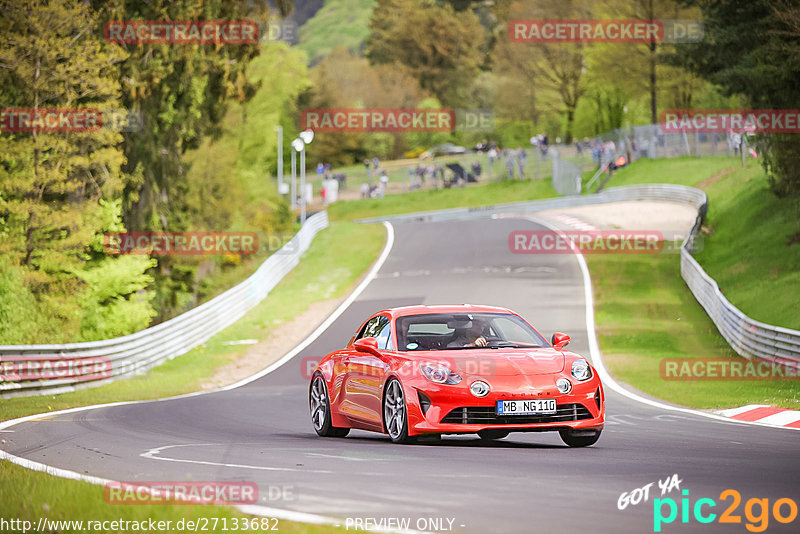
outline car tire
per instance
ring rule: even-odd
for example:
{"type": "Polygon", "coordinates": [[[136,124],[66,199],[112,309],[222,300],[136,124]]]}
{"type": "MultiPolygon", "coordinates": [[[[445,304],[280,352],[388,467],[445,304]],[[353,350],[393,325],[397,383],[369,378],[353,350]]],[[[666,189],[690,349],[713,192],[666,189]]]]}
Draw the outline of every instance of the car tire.
{"type": "Polygon", "coordinates": [[[499,440],[507,437],[510,433],[509,431],[492,429],[488,429],[486,430],[482,430],[477,433],[480,439],[487,441],[499,440]]]}
{"type": "Polygon", "coordinates": [[[309,401],[312,420],[312,424],[317,434],[322,437],[345,437],[351,429],[347,428],[334,427],[332,423],[330,403],[327,387],[324,379],[321,374],[316,374],[312,380],[309,392],[309,401]]]}
{"type": "Polygon", "coordinates": [[[411,443],[416,440],[408,435],[408,413],[402,386],[399,380],[392,378],[387,382],[384,392],[383,405],[383,413],[384,429],[394,443],[411,443]]]}
{"type": "Polygon", "coordinates": [[[570,447],[586,447],[592,445],[597,442],[601,434],[601,430],[593,431],[583,431],[561,430],[559,432],[562,441],[570,447]]]}

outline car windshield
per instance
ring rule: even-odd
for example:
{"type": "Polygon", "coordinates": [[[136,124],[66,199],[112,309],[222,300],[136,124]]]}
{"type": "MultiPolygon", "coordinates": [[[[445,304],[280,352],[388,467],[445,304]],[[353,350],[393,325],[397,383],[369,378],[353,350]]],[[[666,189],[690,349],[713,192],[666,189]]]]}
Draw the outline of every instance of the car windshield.
{"type": "Polygon", "coordinates": [[[548,346],[546,341],[520,317],[507,313],[439,313],[405,316],[397,319],[398,349],[402,351],[443,350],[462,350],[480,348],[532,348],[548,346]],[[484,342],[478,339],[483,337],[484,342]]]}

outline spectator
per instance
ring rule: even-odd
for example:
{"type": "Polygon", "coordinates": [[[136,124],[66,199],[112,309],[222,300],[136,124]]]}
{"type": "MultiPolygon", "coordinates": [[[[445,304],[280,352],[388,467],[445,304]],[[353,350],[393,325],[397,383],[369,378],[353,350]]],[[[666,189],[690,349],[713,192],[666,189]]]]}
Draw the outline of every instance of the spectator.
{"type": "Polygon", "coordinates": [[[482,167],[481,165],[478,161],[474,161],[471,166],[472,168],[472,172],[476,180],[481,176],[482,172],[482,167]]]}
{"type": "Polygon", "coordinates": [[[319,162],[316,167],[316,174],[321,177],[324,171],[324,166],[322,162],[319,162]]]}
{"type": "Polygon", "coordinates": [[[521,179],[525,179],[525,174],[524,169],[527,163],[527,153],[522,147],[518,147],[517,152],[517,163],[519,171],[519,175],[521,179]]]}
{"type": "Polygon", "coordinates": [[[546,156],[549,148],[549,139],[547,134],[548,133],[544,132],[540,135],[539,144],[542,156],[546,156]]]}
{"type": "Polygon", "coordinates": [[[498,156],[498,155],[497,151],[495,147],[493,147],[489,149],[488,154],[489,165],[493,165],[498,156]]]}
{"type": "Polygon", "coordinates": [[[364,184],[363,182],[360,189],[361,193],[361,198],[363,199],[368,198],[370,190],[368,185],[365,181],[364,184]]]}
{"type": "Polygon", "coordinates": [[[331,164],[327,163],[324,166],[324,173],[325,179],[330,179],[331,177],[331,171],[332,169],[331,164]]]}
{"type": "Polygon", "coordinates": [[[388,186],[389,179],[386,170],[382,170],[381,173],[380,179],[381,191],[381,197],[383,196],[383,192],[385,191],[388,186]]]}
{"type": "Polygon", "coordinates": [[[507,174],[509,179],[513,180],[515,179],[514,162],[514,158],[508,149],[504,149],[504,154],[506,166],[507,174]]]}

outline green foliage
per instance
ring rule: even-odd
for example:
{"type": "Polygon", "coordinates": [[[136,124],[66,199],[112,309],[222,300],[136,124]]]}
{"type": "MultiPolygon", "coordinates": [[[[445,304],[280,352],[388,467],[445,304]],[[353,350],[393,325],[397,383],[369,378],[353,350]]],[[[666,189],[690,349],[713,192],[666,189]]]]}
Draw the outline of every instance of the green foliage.
{"type": "MultiPolygon", "coordinates": [[[[124,107],[140,111],[146,118],[144,128],[126,135],[123,146],[126,159],[125,171],[141,171],[141,180],[125,187],[125,223],[131,230],[184,230],[190,225],[191,219],[186,213],[187,171],[183,156],[187,150],[198,147],[206,135],[219,136],[221,123],[231,101],[244,102],[251,98],[257,88],[245,76],[249,61],[258,55],[260,45],[255,43],[230,45],[210,43],[206,44],[140,44],[124,45],[130,55],[119,67],[123,84],[122,101],[124,107]]],[[[267,22],[268,4],[226,0],[213,0],[205,2],[174,2],[170,0],[156,0],[144,3],[133,3],[122,0],[96,0],[93,5],[102,15],[99,21],[136,19],[149,20],[238,20],[247,19],[262,23],[267,22]]]]}
{"type": "Polygon", "coordinates": [[[80,338],[85,341],[104,339],[123,335],[146,328],[155,313],[150,306],[151,292],[143,290],[154,281],[145,271],[157,265],[156,260],[143,256],[123,256],[116,259],[108,259],[89,269],[79,271],[75,273],[87,286],[79,300],[82,315],[80,338]]]}
{"type": "MultiPolygon", "coordinates": [[[[383,65],[373,66],[365,59],[352,54],[343,49],[337,49],[317,65],[312,71],[313,86],[301,96],[298,104],[300,108],[416,108],[426,96],[409,69],[401,65],[383,65]]],[[[409,143],[406,133],[374,134],[359,132],[318,132],[308,152],[309,163],[313,165],[320,161],[337,165],[348,165],[384,153],[397,158],[406,151],[409,143]]]]}
{"type": "MultiPolygon", "coordinates": [[[[0,228],[5,237],[0,244],[0,252],[10,256],[14,262],[38,274],[38,281],[44,285],[56,283],[64,271],[79,265],[82,252],[98,227],[100,211],[99,199],[114,197],[123,185],[119,169],[125,159],[117,146],[122,137],[108,129],[85,132],[58,132],[4,133],[0,138],[0,185],[0,228]]],[[[93,34],[97,19],[83,3],[67,0],[55,0],[32,12],[19,2],[4,1],[0,6],[4,16],[0,20],[0,47],[3,67],[0,71],[0,108],[117,108],[120,87],[113,64],[123,59],[123,52],[116,46],[105,43],[93,34]]]]}
{"type": "Polygon", "coordinates": [[[366,54],[372,64],[401,64],[408,68],[421,87],[436,96],[445,106],[454,107],[465,104],[465,91],[478,72],[482,59],[481,49],[483,32],[477,17],[470,11],[456,12],[450,4],[436,5],[420,0],[378,0],[370,22],[372,33],[366,43],[366,54]]]}
{"type": "MultiPolygon", "coordinates": [[[[701,43],[682,45],[671,62],[684,66],[722,88],[726,95],[743,94],[750,107],[757,109],[794,109],[800,101],[800,9],[791,0],[754,0],[746,2],[719,2],[708,0],[695,0],[691,2],[701,8],[705,22],[705,38],[701,43]]],[[[760,144],[768,152],[762,160],[774,192],[780,195],[800,196],[800,165],[796,165],[800,154],[800,140],[796,134],[764,134],[760,144]]]]}
{"type": "MultiPolygon", "coordinates": [[[[259,88],[246,103],[231,103],[224,117],[217,126],[220,135],[204,138],[197,149],[188,150],[182,158],[186,166],[185,218],[187,226],[200,231],[255,231],[262,243],[268,242],[270,234],[290,232],[293,228],[293,218],[284,199],[278,197],[275,181],[277,135],[275,129],[286,116],[286,108],[291,109],[298,94],[310,84],[304,55],[281,42],[273,42],[262,46],[260,55],[250,62],[246,74],[251,85],[259,88]]],[[[244,260],[237,256],[212,258],[183,256],[160,258],[160,268],[156,273],[157,286],[154,297],[159,320],[165,320],[217,295],[249,274],[268,256],[269,251],[264,251],[244,260]]],[[[285,129],[284,140],[288,143],[296,128],[292,124],[285,129]]],[[[283,153],[289,154],[288,144],[283,153]]]]}
{"type": "Polygon", "coordinates": [[[353,53],[360,53],[364,42],[370,34],[369,23],[371,12],[375,5],[375,0],[327,0],[319,11],[300,28],[297,48],[307,53],[310,64],[315,64],[338,48],[344,48],[353,53]]]}
{"type": "MultiPolygon", "coordinates": [[[[102,233],[122,230],[120,194],[126,177],[120,170],[125,158],[118,146],[123,137],[109,128],[94,131],[5,133],[0,138],[0,231],[5,239],[0,240],[0,343],[37,343],[74,341],[127,333],[146,326],[152,313],[147,292],[140,292],[151,280],[143,272],[153,265],[147,258],[108,259],[102,250],[102,233]]],[[[116,64],[125,59],[124,51],[96,36],[97,16],[83,3],[67,0],[52,0],[31,10],[14,1],[0,4],[4,16],[0,23],[0,48],[3,54],[0,75],[0,108],[118,108],[120,89],[116,64]]]]}

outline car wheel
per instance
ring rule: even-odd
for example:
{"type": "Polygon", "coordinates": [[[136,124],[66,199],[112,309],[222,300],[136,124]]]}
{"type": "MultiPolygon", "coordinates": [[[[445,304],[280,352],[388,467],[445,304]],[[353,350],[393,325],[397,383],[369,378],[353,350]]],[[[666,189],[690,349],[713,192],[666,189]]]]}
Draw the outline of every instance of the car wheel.
{"type": "Polygon", "coordinates": [[[387,433],[394,443],[409,443],[414,440],[408,435],[408,430],[407,409],[401,383],[396,379],[392,378],[386,387],[383,404],[384,420],[384,425],[387,433]]]}
{"type": "Polygon", "coordinates": [[[318,374],[313,377],[310,389],[310,407],[313,426],[317,434],[324,437],[345,437],[351,429],[335,427],[332,424],[330,404],[327,389],[324,378],[318,374]]]}
{"type": "Polygon", "coordinates": [[[592,445],[597,442],[601,434],[601,431],[586,431],[560,430],[559,433],[562,441],[570,447],[586,447],[592,445]]]}
{"type": "Polygon", "coordinates": [[[477,432],[478,436],[483,440],[489,441],[502,439],[508,436],[510,432],[508,431],[500,430],[488,429],[477,432]]]}

